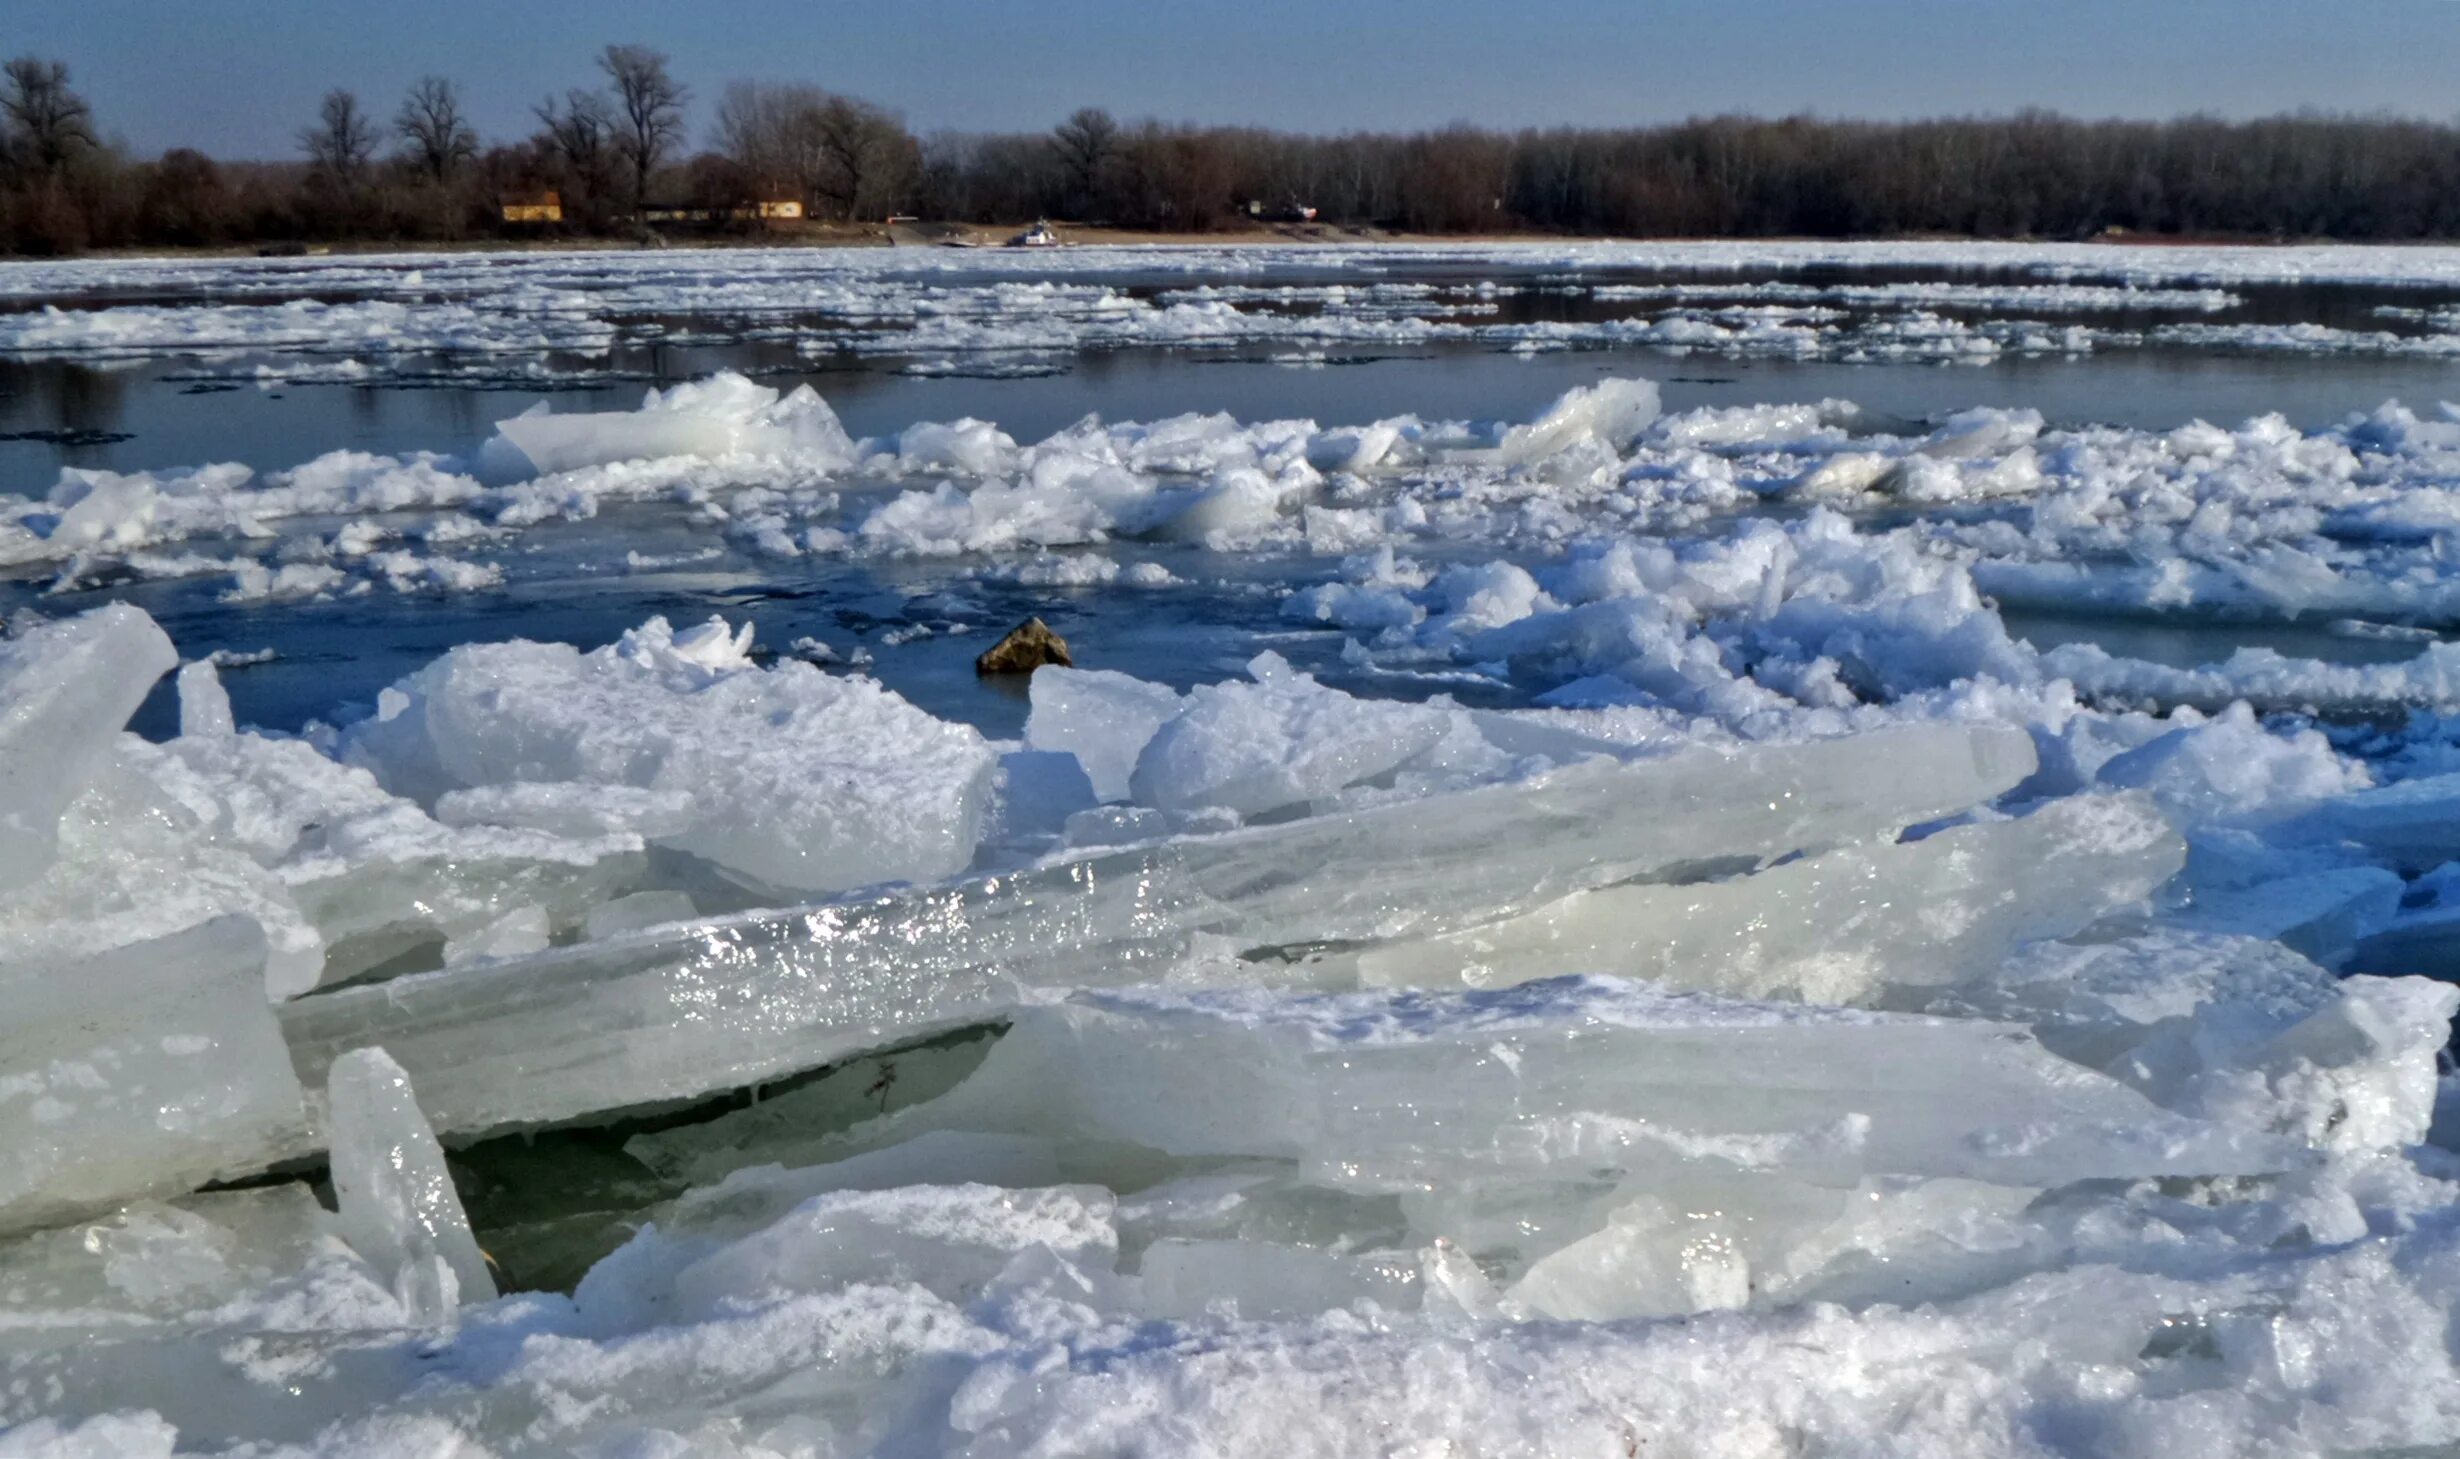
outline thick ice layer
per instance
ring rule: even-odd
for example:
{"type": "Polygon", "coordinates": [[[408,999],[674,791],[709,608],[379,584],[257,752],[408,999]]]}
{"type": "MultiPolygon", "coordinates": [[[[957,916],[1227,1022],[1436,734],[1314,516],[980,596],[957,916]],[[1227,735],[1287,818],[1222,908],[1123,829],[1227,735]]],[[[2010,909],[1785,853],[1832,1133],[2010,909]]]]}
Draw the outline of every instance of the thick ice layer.
{"type": "Polygon", "coordinates": [[[1765,858],[1867,837],[1983,801],[2025,778],[2035,761],[2026,737],[1997,727],[1936,724],[1805,745],[1706,750],[1623,764],[1601,757],[1514,782],[1213,836],[1186,837],[929,891],[631,937],[500,965],[404,978],[375,989],[324,994],[291,1007],[287,1022],[302,1069],[312,1079],[346,1049],[381,1044],[417,1079],[438,1129],[448,1133],[551,1120],[739,1085],[937,1028],[994,1017],[1015,1004],[1020,987],[1136,982],[1202,953],[1260,951],[1223,972],[1245,982],[1307,982],[1307,946],[1446,930],[1523,911],[1568,893],[1716,860],[1765,858]]]}
{"type": "MultiPolygon", "coordinates": [[[[333,1149],[340,1217],[291,1184],[132,1207],[0,1248],[1,1450],[677,1454],[1415,1451],[2117,1453],[2434,1452],[2455,1442],[2451,1161],[2428,1147],[2455,989],[2325,970],[2446,972],[2460,885],[2448,655],[2460,426],[2394,407],[2334,428],[2054,429],[2035,411],[1986,409],[1911,428],[1838,401],[1652,415],[1646,387],[1611,380],[1513,423],[1088,422],[1036,443],[970,419],[843,443],[818,408],[724,376],[622,413],[515,420],[483,463],[336,453],[291,472],[77,473],[0,514],[0,560],[60,563],[60,601],[129,575],[227,574],[250,601],[397,584],[466,590],[505,576],[451,553],[620,503],[709,545],[636,554],[635,570],[737,576],[756,555],[1035,553],[908,574],[997,602],[1025,587],[1253,594],[1221,631],[1324,635],[1192,695],[1098,672],[1037,674],[1023,750],[975,740],[898,702],[753,669],[739,630],[645,628],[595,656],[533,646],[338,739],[241,733],[209,668],[182,672],[180,739],[144,746],[101,704],[72,728],[108,751],[59,794],[56,853],[0,899],[0,980],[34,1020],[0,1064],[0,1143],[37,1191],[0,1200],[11,1230],[333,1149]],[[2194,668],[2029,643],[2020,603],[2421,646],[2407,662],[2363,668],[2253,650],[2194,668]],[[426,1117],[448,1133],[655,1116],[462,1151],[481,1236],[391,1182],[445,1189],[426,1117]],[[980,822],[919,871],[901,829],[980,767],[980,822]],[[252,1000],[229,959],[163,955],[234,909],[268,926],[252,1000]],[[483,1299],[482,1239],[515,1282],[568,1282],[631,1229],[579,1292],[483,1299]],[[1357,699],[1337,686],[1526,704],[1528,713],[1357,699]],[[1225,565],[1170,544],[1110,558],[1119,538],[1294,555],[1225,565]],[[705,921],[702,911],[818,892],[835,903],[705,921]],[[843,853],[811,887],[753,861],[843,853]],[[1795,1001],[1765,1006],[1671,995],[1676,982],[1795,1001]],[[381,1046],[418,1078],[424,1114],[388,1082],[381,1046]],[[309,1110],[290,1079],[272,1018],[296,1036],[309,1110]],[[1661,985],[1522,979],[1605,970],[1661,985]],[[2316,728],[2305,706],[2377,716],[2316,728]]],[[[1938,317],[1929,308],[2137,308],[2101,285],[1683,285],[1645,319],[1488,329],[1478,286],[1254,282],[1132,296],[1112,278],[986,280],[956,251],[906,252],[895,279],[755,254],[720,288],[665,259],[494,263],[614,284],[554,308],[778,311],[877,304],[914,347],[1381,337],[1961,358],[2106,345],[2111,330],[1938,317]]],[[[2242,330],[2170,342],[2385,351],[2367,330],[2242,330]]],[[[229,320],[132,315],[131,349],[229,320]]],[[[2215,256],[2091,251],[2128,269],[2198,270],[2215,256]]]]}
{"type": "Polygon", "coordinates": [[[1751,997],[1788,996],[1824,1003],[1859,1003],[1881,987],[1949,983],[1993,967],[2020,941],[2062,935],[2140,899],[2176,874],[2186,848],[2144,797],[2082,795],[2053,802],[2018,820],[1982,821],[1902,844],[1848,847],[1746,876],[1685,886],[1618,886],[1583,892],[1513,920],[1359,953],[1356,973],[1369,983],[1433,987],[1457,979],[1488,986],[1585,970],[1646,978],[1662,984],[1751,997]]]}
{"type": "Polygon", "coordinates": [[[266,942],[248,919],[232,917],[79,962],[15,962],[0,973],[11,1014],[0,1028],[0,1230],[54,1222],[148,1195],[178,1194],[213,1178],[259,1170],[280,1152],[297,1149],[304,1129],[301,1092],[265,991],[266,942]]]}
{"type": "Polygon", "coordinates": [[[978,732],[930,717],[870,680],[830,676],[791,659],[760,670],[744,658],[750,639],[717,621],[677,635],[660,617],[596,652],[525,642],[464,646],[386,691],[376,718],[352,729],[344,756],[375,771],[389,788],[441,809],[452,792],[495,792],[454,802],[461,816],[570,829],[578,817],[704,858],[758,886],[803,893],[949,876],[971,863],[997,760],[978,732]]]}
{"type": "Polygon", "coordinates": [[[1060,1005],[1026,1008],[976,1076],[951,1094],[902,1118],[904,1127],[987,1130],[1125,1142],[1182,1157],[1265,1157],[1295,1161],[1310,1181],[1337,1189],[1398,1193],[1504,1179],[1590,1179],[1602,1168],[1631,1172],[1705,1156],[1746,1167],[1775,1165],[1831,1182],[1887,1173],[2039,1185],[2124,1175],[2249,1172],[2282,1168],[2290,1153],[2270,1140],[2166,1116],[2133,1091],[2046,1054],[2015,1030],[1987,1023],[1727,1002],[1602,979],[1556,979],[1498,992],[1445,995],[1080,994],[1060,1005]]]}
{"type": "Polygon", "coordinates": [[[114,603],[75,620],[47,625],[0,646],[0,893],[24,886],[38,877],[54,856],[59,818],[111,756],[116,736],[156,681],[179,661],[170,641],[143,611],[114,603]]]}
{"type": "Polygon", "coordinates": [[[379,1048],[358,1049],[335,1060],[327,1074],[326,1129],[341,1235],[380,1275],[387,1276],[410,1321],[432,1323],[447,1320],[459,1305],[494,1300],[496,1287],[472,1235],[442,1151],[418,1106],[408,1075],[379,1048]]]}

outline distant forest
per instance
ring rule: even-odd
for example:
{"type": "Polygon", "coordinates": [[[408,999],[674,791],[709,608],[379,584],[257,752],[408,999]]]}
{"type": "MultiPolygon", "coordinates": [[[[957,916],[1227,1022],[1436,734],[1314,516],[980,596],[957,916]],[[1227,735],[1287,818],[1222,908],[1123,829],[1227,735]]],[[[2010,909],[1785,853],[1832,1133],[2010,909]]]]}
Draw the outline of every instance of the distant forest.
{"type": "Polygon", "coordinates": [[[893,215],[1000,225],[1046,217],[1130,229],[1201,233],[1305,216],[1325,225],[1411,232],[1720,237],[1950,235],[2079,239],[2117,231],[2146,235],[2405,240],[2460,237],[2460,127],[2407,119],[2305,114],[2260,120],[2083,121],[2045,113],[1893,123],[1723,117],[1628,129],[1444,130],[1312,137],[1257,128],[1118,121],[1100,109],[1080,110],[1045,134],[916,134],[896,112],[822,87],[736,82],[705,99],[672,75],[666,56],[639,46],[610,46],[596,60],[603,83],[538,101],[529,136],[482,140],[450,79],[425,78],[389,109],[336,89],[299,128],[295,158],[220,161],[183,147],[143,160],[114,144],[60,62],[24,56],[0,68],[0,252],[52,256],[97,248],[638,235],[657,218],[754,232],[763,207],[791,199],[810,221],[877,224],[893,215]]]}

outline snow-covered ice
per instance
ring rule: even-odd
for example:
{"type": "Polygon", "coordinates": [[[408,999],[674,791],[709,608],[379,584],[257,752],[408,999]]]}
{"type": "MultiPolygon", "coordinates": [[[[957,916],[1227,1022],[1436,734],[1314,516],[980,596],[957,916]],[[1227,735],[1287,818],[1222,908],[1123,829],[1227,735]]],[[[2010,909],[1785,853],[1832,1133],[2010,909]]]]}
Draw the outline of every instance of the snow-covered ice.
{"type": "MultiPolygon", "coordinates": [[[[1653,383],[1606,371],[1522,420],[1088,419],[1038,440],[971,418],[855,439],[819,394],[730,374],[653,388],[637,409],[509,411],[482,440],[271,469],[71,470],[0,509],[0,556],[29,584],[0,663],[0,1454],[561,1456],[1610,1454],[2421,1455],[2460,1445],[2460,1084],[2445,1055],[2460,997],[2460,418],[2421,401],[2303,430],[2276,416],[2142,431],[1990,407],[1906,422],[1836,400],[1669,411],[1653,383]],[[297,734],[250,722],[250,662],[116,597],[183,578],[248,631],[386,594],[499,595],[506,608],[297,734]],[[1190,651],[1137,657],[1069,628],[1085,667],[1039,670],[990,733],[895,667],[1039,593],[1125,600],[1190,651]],[[947,587],[928,614],[847,613],[764,641],[759,595],[785,570],[947,587]],[[540,556],[604,542],[619,622],[576,644],[522,616],[540,556]],[[1179,601],[1234,605],[1239,627],[1170,626],[1179,601]]],[[[1050,361],[1086,348],[1447,339],[1529,350],[1625,342],[1796,357],[2171,348],[2424,352],[2451,324],[2424,307],[2370,330],[2250,332],[2246,299],[2296,277],[2448,289],[2460,252],[1780,244],[1486,248],[1487,283],[1382,277],[1397,252],[1327,249],[1304,281],[1240,250],[1074,251],[1046,261],[751,254],[731,281],[648,255],[291,263],[28,265],[0,289],[59,307],[8,316],[0,342],[20,352],[608,350],[648,311],[811,351],[1050,361]],[[1929,266],[2002,270],[1946,284],[1786,273],[1929,266]],[[190,299],[81,311],[78,294],[179,286],[190,299]],[[1563,323],[1507,323],[1502,305],[1544,293],[1563,323]]]]}

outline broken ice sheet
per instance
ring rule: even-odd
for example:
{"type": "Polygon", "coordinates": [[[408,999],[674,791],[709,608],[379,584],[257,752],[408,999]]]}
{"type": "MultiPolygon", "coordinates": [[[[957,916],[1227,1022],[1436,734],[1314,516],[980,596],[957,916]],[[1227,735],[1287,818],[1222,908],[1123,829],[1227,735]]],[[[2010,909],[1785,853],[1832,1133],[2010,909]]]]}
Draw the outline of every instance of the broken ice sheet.
{"type": "Polygon", "coordinates": [[[214,828],[154,773],[162,753],[132,736],[103,735],[117,753],[98,766],[84,789],[59,819],[53,859],[34,880],[0,895],[0,959],[54,963],[177,932],[220,916],[245,916],[261,929],[267,944],[261,990],[271,998],[288,997],[314,986],[326,964],[325,940],[287,886],[243,850],[215,843],[214,828]]]}
{"type": "MultiPolygon", "coordinates": [[[[133,1204],[87,1223],[43,1231],[0,1244],[0,1362],[9,1377],[0,1389],[0,1452],[17,1453],[21,1430],[4,1428],[50,1415],[148,1411],[169,1414],[191,1448],[221,1435],[311,1435],[319,1423],[391,1385],[363,1381],[395,1365],[354,1362],[354,1352],[386,1346],[405,1315],[390,1291],[336,1233],[336,1219],[301,1182],[133,1204]],[[338,1405],[323,1397],[302,1400],[297,1379],[356,1367],[338,1405]]],[[[92,1451],[116,1459],[121,1449],[92,1451]]]]}
{"type": "MultiPolygon", "coordinates": [[[[874,1205],[836,1195],[899,1183],[958,1193],[957,1179],[1042,1187],[1058,1177],[1126,1192],[1113,1219],[1129,1285],[1111,1298],[1154,1316],[1295,1316],[1364,1301],[1402,1312],[1440,1301],[1469,1314],[1596,1318],[1666,1315],[1870,1290],[1867,1263],[1904,1263],[1881,1293],[1899,1300],[1987,1287],[2095,1239],[2089,1209],[2066,1228],[2036,1227],[2021,1215],[2043,1189],[2153,1176],[2248,1176],[2312,1166],[2305,1139],[2177,1117],[2116,1082],[2049,1055],[2009,1025],[1732,1002],[1601,979],[1562,979],[1490,994],[1084,993],[1024,1010],[978,1071],[945,1095],[842,1135],[795,1141],[792,1123],[740,1115],[654,1137],[647,1155],[790,1161],[741,1169],[660,1209],[648,1230],[583,1284],[595,1320],[624,1326],[821,1279],[859,1283],[877,1268],[839,1246],[838,1230],[874,1205]],[[1478,1266],[1440,1276],[1447,1250],[1475,1255],[1478,1266]]],[[[947,1197],[942,1219],[981,1230],[987,1193],[947,1197]]],[[[979,1284],[989,1267],[959,1261],[949,1279],[979,1284]]],[[[2432,1072],[2412,1047],[2401,1066],[2432,1072]]]]}
{"type": "Polygon", "coordinates": [[[2101,1069],[2170,1108],[2252,1129],[2278,1131],[2321,1148],[2353,1153],[2397,1148],[2426,1138],[2436,1093],[2435,1070],[2460,1001],[2460,987],[2419,977],[2337,977],[2276,942],[2163,928],[2118,941],[2081,944],[2043,942],[2014,955],[1990,975],[1933,995],[1927,1006],[1951,1017],[2020,1020],[2037,1030],[2044,1043],[2081,1067],[2101,1069]]]}
{"type": "Polygon", "coordinates": [[[2168,1115],[2125,1085],[2047,1054],[2019,1029],[1994,1023],[1716,999],[1603,978],[1568,978],[1487,993],[1086,992],[1024,1010],[975,1075],[949,1095],[896,1118],[894,1128],[951,1128],[1118,1141],[1184,1157],[1265,1157],[1295,1161],[1311,1180],[1339,1190],[1409,1192],[1486,1179],[1586,1177],[1602,1167],[1713,1157],[1744,1168],[1779,1165],[1831,1180],[1892,1173],[2033,1185],[2135,1175],[2257,1173],[2294,1160],[2293,1146],[2262,1135],[2168,1115]]]}
{"type": "Polygon", "coordinates": [[[260,929],[245,917],[223,917],[183,932],[73,961],[27,961],[0,970],[10,1015],[0,1025],[0,1230],[13,1230],[87,1214],[140,1196],[182,1193],[217,1177],[249,1173],[300,1147],[305,1131],[301,1090],[263,985],[268,946],[260,929]]]}
{"type": "Polygon", "coordinates": [[[338,1234],[335,1218],[300,1181],[189,1196],[166,1202],[138,1201],[89,1222],[22,1236],[0,1246],[0,1346],[20,1349],[75,1333],[96,1337],[208,1321],[272,1328],[330,1324],[390,1327],[402,1321],[400,1308],[338,1234]]]}
{"type": "Polygon", "coordinates": [[[349,1048],[383,1044],[419,1084],[440,1133],[556,1121],[748,1084],[918,1035],[997,1017],[1028,987],[1126,983],[1163,975],[1198,954],[1255,949],[1230,975],[1260,984],[1316,982],[1303,946],[1438,930],[1518,912],[1569,892],[1714,860],[1760,859],[1869,837],[1970,806],[2016,785],[2035,765],[2028,737],[2006,727],[1927,724],[1805,744],[1704,749],[1627,762],[1598,757],[1514,782],[1054,862],[1021,873],[791,912],[751,915],[318,995],[284,1014],[302,1074],[312,1080],[349,1048]]]}
{"type": "Polygon", "coordinates": [[[112,754],[115,736],[160,676],[179,662],[168,638],[143,611],[115,603],[75,619],[46,625],[0,646],[0,891],[33,881],[53,857],[57,819],[112,754]]]}
{"type": "Polygon", "coordinates": [[[1584,970],[1647,978],[1664,984],[1748,997],[1789,996],[1834,1005],[1861,1002],[1882,986],[1947,983],[1994,966],[2019,942],[2068,933],[2141,898],[2179,871],[2186,848],[2145,796],[2086,794],[2059,799],[2018,819],[1981,820],[1909,842],[1847,846],[1752,874],[1681,886],[1628,885],[1582,892],[1511,920],[1358,952],[1354,962],[1361,981],[1388,986],[1436,986],[1455,978],[1485,987],[1584,970]]]}
{"type": "Polygon", "coordinates": [[[975,729],[935,718],[870,679],[832,676],[792,659],[762,669],[747,658],[752,632],[714,621],[679,632],[656,617],[598,651],[524,641],[460,646],[383,693],[376,717],[352,727],[343,758],[372,770],[387,788],[462,823],[486,817],[572,834],[626,833],[700,857],[785,900],[898,881],[931,881],[957,874],[972,863],[998,760],[975,729]]]}

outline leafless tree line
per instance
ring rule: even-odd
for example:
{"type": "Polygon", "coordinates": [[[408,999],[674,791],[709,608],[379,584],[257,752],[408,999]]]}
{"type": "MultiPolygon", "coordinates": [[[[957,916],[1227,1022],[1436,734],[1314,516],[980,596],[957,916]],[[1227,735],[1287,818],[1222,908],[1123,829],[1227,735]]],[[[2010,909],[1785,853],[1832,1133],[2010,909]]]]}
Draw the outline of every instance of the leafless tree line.
{"type": "Polygon", "coordinates": [[[1032,216],[1095,218],[1134,228],[1202,230],[1226,226],[1255,203],[1268,218],[1311,207],[1322,222],[1434,233],[1536,232],[1624,236],[1888,236],[1921,234],[2074,239],[2116,230],[2155,234],[2386,240],[2460,237],[2460,127],[2401,118],[2300,115],[2241,122],[2194,116],[2168,121],[2084,121],[2046,113],[1895,123],[1723,117],[1634,129],[1565,128],[1506,132],[1459,126],[1425,133],[1306,136],[1256,129],[1125,125],[1088,110],[1046,136],[935,137],[924,148],[922,211],[989,222],[1032,216]]]}
{"type": "Polygon", "coordinates": [[[876,223],[894,213],[1002,225],[1040,217],[1198,234],[1311,211],[1319,224],[1426,233],[1537,232],[1634,236],[2089,236],[2115,230],[2160,235],[2398,239],[2460,238],[2460,127],[2398,118],[2304,114],[2259,120],[2083,121],[2045,113],[1895,123],[1723,117],[1641,128],[1301,135],[1260,129],[1124,121],[1087,107],[1046,133],[916,135],[896,113],[854,96],[802,84],[731,83],[709,109],[705,150],[691,151],[692,94],[656,50],[617,44],[595,58],[602,83],[543,98],[528,137],[485,145],[450,79],[422,77],[387,117],[337,88],[297,135],[297,160],[221,163],[189,148],[134,162],[105,139],[63,64],[29,55],[0,66],[0,252],[59,253],[95,246],[232,244],[323,238],[426,240],[540,231],[504,221],[503,203],[557,193],[565,233],[620,233],[670,209],[734,219],[789,199],[810,219],[876,223]]]}

